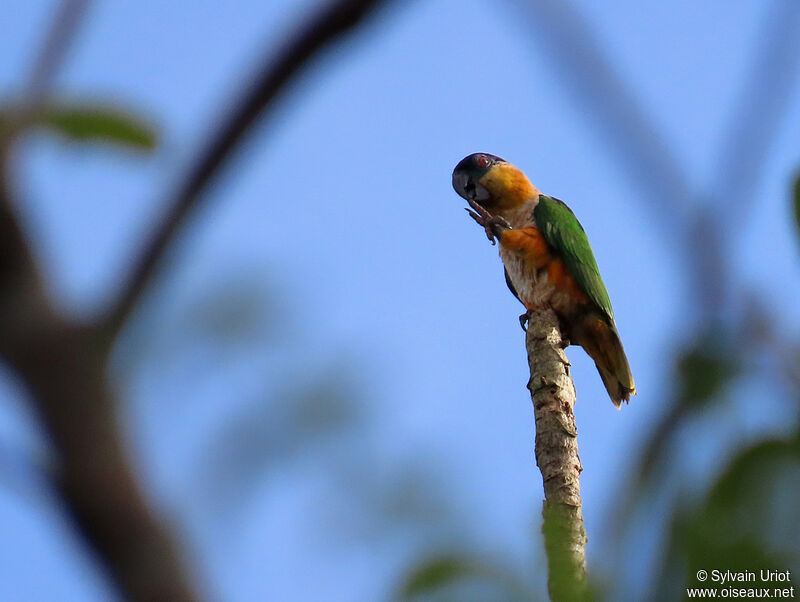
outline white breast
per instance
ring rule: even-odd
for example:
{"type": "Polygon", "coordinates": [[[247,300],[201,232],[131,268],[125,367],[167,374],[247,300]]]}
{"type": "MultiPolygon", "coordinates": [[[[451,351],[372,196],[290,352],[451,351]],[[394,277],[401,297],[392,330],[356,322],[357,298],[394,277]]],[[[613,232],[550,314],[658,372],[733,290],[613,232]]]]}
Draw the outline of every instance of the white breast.
{"type": "Polygon", "coordinates": [[[547,268],[537,270],[526,262],[522,255],[507,250],[500,246],[500,256],[502,260],[519,298],[527,308],[535,307],[542,308],[551,306],[551,299],[556,291],[555,287],[547,281],[547,268]]]}

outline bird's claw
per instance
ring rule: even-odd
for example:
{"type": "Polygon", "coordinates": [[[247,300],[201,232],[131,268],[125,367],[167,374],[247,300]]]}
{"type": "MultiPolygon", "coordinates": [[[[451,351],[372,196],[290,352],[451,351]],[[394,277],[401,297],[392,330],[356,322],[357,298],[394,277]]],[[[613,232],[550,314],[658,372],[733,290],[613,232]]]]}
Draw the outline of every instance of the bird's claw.
{"type": "Polygon", "coordinates": [[[519,321],[522,328],[524,332],[527,332],[528,323],[530,318],[530,315],[528,311],[527,311],[519,316],[519,321]]]}
{"type": "Polygon", "coordinates": [[[491,241],[492,245],[496,245],[496,239],[499,238],[502,232],[512,228],[503,217],[492,215],[477,203],[470,199],[466,199],[471,208],[464,208],[468,213],[479,225],[483,226],[488,239],[491,241]]]}

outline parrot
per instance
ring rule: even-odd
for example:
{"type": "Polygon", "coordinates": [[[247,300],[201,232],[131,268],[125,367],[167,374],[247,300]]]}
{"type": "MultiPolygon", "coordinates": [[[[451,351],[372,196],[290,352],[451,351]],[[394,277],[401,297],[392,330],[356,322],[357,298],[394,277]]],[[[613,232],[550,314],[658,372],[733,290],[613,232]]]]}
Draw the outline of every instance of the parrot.
{"type": "Polygon", "coordinates": [[[593,360],[611,400],[618,410],[636,391],[633,376],[616,325],[610,300],[585,231],[571,209],[559,199],[540,193],[521,170],[498,156],[487,153],[473,153],[457,163],[452,176],[453,189],[470,205],[469,214],[485,231],[492,244],[499,240],[499,254],[504,266],[506,282],[513,295],[527,308],[519,320],[525,330],[530,311],[550,308],[557,314],[566,345],[573,344],[581,346],[593,360]]]}

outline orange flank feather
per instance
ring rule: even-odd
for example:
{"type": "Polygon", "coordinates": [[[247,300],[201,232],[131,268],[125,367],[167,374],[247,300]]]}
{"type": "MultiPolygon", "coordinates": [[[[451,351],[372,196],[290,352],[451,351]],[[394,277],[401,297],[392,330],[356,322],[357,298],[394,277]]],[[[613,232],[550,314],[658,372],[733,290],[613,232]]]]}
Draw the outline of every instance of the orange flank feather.
{"type": "Polygon", "coordinates": [[[562,259],[557,257],[548,265],[548,281],[558,289],[567,292],[572,298],[576,305],[581,305],[589,302],[587,295],[582,291],[574,278],[567,270],[565,265],[562,259]]]}
{"type": "Polygon", "coordinates": [[[505,248],[511,251],[524,254],[528,262],[537,269],[541,269],[549,264],[552,258],[549,246],[544,237],[539,230],[533,227],[526,227],[526,228],[506,230],[502,232],[499,238],[500,244],[505,248]]]}
{"type": "Polygon", "coordinates": [[[501,213],[506,210],[517,208],[534,198],[538,198],[539,192],[531,183],[522,171],[508,163],[498,163],[487,174],[482,177],[480,182],[492,195],[498,202],[492,209],[501,213]]]}
{"type": "MultiPolygon", "coordinates": [[[[499,237],[500,244],[506,249],[524,257],[525,264],[537,270],[547,268],[547,281],[553,285],[556,289],[567,293],[575,307],[589,302],[587,295],[583,292],[575,279],[568,271],[562,259],[552,253],[551,249],[543,235],[537,228],[531,227],[526,228],[514,229],[503,231],[499,237]]],[[[526,302],[528,309],[536,308],[526,302]]]]}

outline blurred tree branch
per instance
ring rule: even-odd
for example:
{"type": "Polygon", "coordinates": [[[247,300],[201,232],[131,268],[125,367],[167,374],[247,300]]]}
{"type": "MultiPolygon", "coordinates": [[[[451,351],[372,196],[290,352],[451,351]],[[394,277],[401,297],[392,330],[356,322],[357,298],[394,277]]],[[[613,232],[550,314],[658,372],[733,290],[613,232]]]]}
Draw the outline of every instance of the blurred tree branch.
{"type": "Polygon", "coordinates": [[[526,341],[531,376],[528,385],[534,406],[536,429],[535,456],[542,475],[545,497],[543,505],[543,532],[549,568],[548,588],[553,601],[582,599],[586,592],[586,537],[583,522],[579,478],[582,468],[578,453],[576,424],[573,410],[576,398],[557,318],[552,309],[530,313],[526,341]]]}
{"type": "Polygon", "coordinates": [[[738,232],[737,228],[753,208],[752,198],[768,160],[770,147],[777,137],[790,105],[791,93],[800,75],[798,64],[800,60],[800,5],[793,0],[772,0],[763,18],[762,30],[751,65],[743,80],[735,108],[722,138],[712,180],[709,185],[708,196],[713,203],[715,215],[728,215],[732,222],[727,224],[730,232],[738,232]]]}
{"type": "Polygon", "coordinates": [[[235,150],[248,130],[261,115],[272,107],[279,94],[291,80],[317,53],[340,36],[358,25],[369,12],[386,0],[338,0],[325,6],[305,24],[298,34],[279,52],[277,57],[268,56],[254,78],[255,84],[244,92],[221,127],[194,161],[185,180],[166,204],[168,208],[164,218],[153,231],[138,253],[131,275],[104,321],[109,341],[113,340],[133,310],[163,262],[188,216],[199,202],[204,191],[235,150]]]}
{"type": "Polygon", "coordinates": [[[124,445],[116,424],[115,407],[105,374],[106,356],[100,352],[95,329],[72,323],[58,315],[47,296],[41,274],[15,214],[9,175],[12,143],[40,109],[75,34],[87,2],[66,0],[60,9],[34,70],[25,104],[14,117],[17,121],[0,135],[0,264],[0,353],[21,380],[30,395],[31,402],[50,439],[57,456],[53,484],[83,537],[94,549],[121,590],[134,600],[189,600],[193,598],[171,542],[142,497],[126,459],[124,445]]]}
{"type": "Polygon", "coordinates": [[[683,263],[683,272],[688,275],[688,294],[699,309],[698,322],[706,323],[715,319],[730,293],[725,244],[731,242],[724,228],[737,228],[743,218],[740,210],[731,210],[731,202],[740,208],[747,202],[765,164],[764,158],[779,129],[775,126],[788,104],[786,100],[798,75],[795,31],[800,17],[800,5],[793,0],[773,0],[764,21],[760,46],[723,142],[711,190],[699,190],[692,185],[678,153],[668,147],[665,136],[639,99],[634,88],[618,73],[589,24],[569,0],[517,0],[531,24],[540,33],[534,38],[544,42],[543,49],[552,59],[565,83],[584,108],[603,143],[615,151],[621,165],[642,192],[642,201],[683,263]],[[721,212],[738,221],[734,225],[719,217],[721,212]],[[670,208],[666,219],[663,208],[670,208]]]}
{"type": "Polygon", "coordinates": [[[690,184],[682,166],[636,93],[618,72],[589,24],[570,0],[517,0],[532,29],[537,29],[537,35],[533,37],[552,60],[563,83],[581,105],[592,126],[598,130],[598,137],[615,154],[633,182],[641,190],[643,202],[664,234],[666,241],[671,242],[679,249],[682,242],[674,240],[673,226],[682,227],[688,222],[692,209],[690,202],[690,184]],[[664,220],[664,206],[670,206],[670,220],[664,220]]]}
{"type": "MultiPolygon", "coordinates": [[[[211,140],[168,205],[167,215],[144,244],[132,274],[109,313],[93,323],[79,325],[59,315],[46,293],[46,286],[14,211],[9,170],[12,146],[25,129],[34,125],[87,7],[88,0],[64,0],[31,76],[25,105],[7,115],[11,118],[0,131],[0,354],[21,379],[53,445],[57,460],[53,483],[86,542],[93,548],[122,594],[131,600],[192,600],[195,596],[169,536],[147,505],[126,458],[125,444],[116,421],[116,401],[108,383],[107,364],[112,342],[143,293],[202,192],[264,109],[268,108],[297,72],[328,44],[357,25],[380,0],[339,0],[322,7],[281,51],[276,60],[267,59],[258,71],[255,87],[246,91],[218,133],[211,140]]],[[[88,125],[95,128],[129,126],[128,121],[98,120],[95,114],[88,125]]],[[[108,132],[111,139],[121,141],[119,131],[108,132]]]]}
{"type": "Polygon", "coordinates": [[[67,56],[88,8],[90,0],[62,0],[58,12],[52,22],[41,51],[32,70],[26,92],[28,108],[34,110],[45,100],[60,69],[67,56]]]}

